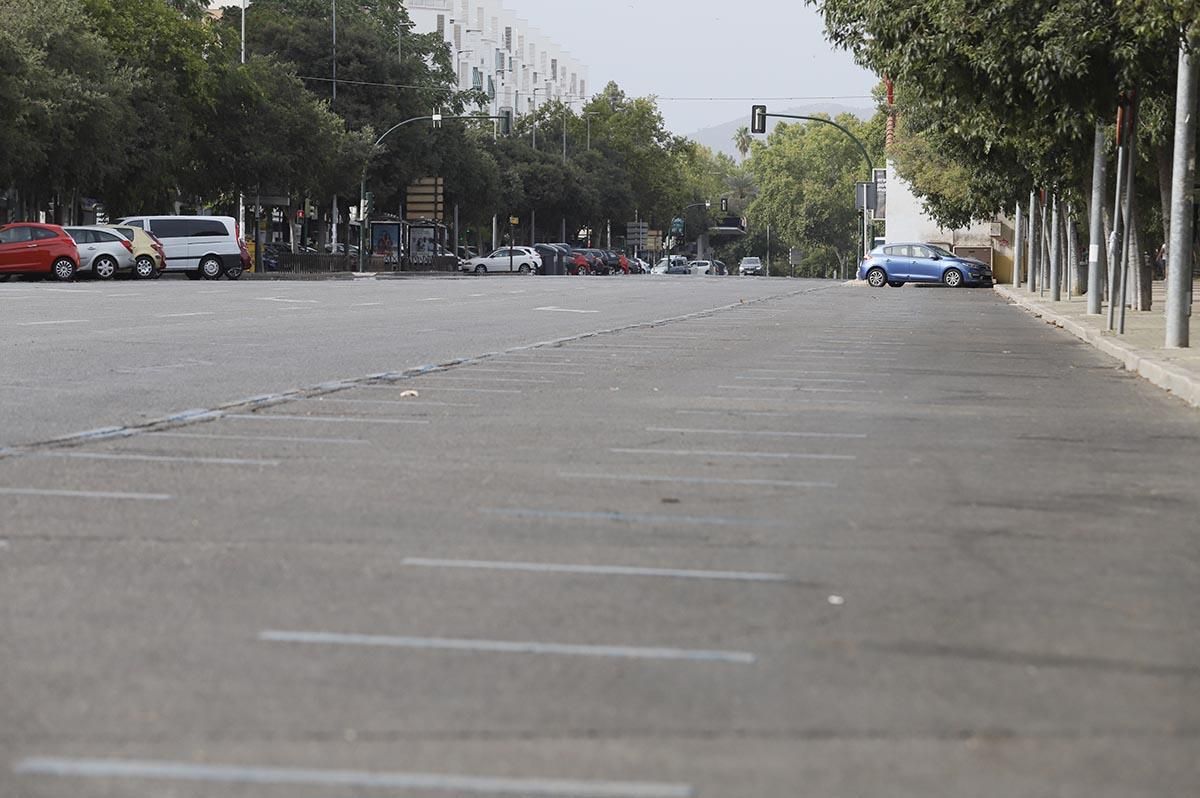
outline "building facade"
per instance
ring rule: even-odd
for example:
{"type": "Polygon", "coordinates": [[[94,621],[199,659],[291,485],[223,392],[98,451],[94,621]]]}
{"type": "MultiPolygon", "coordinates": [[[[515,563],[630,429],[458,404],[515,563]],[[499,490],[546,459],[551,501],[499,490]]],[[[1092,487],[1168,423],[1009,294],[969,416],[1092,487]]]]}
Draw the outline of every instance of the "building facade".
{"type": "Polygon", "coordinates": [[[405,0],[404,4],[418,33],[438,33],[448,44],[457,72],[459,89],[480,89],[489,96],[489,106],[484,109],[494,116],[509,110],[517,117],[529,113],[548,100],[557,100],[573,104],[577,110],[589,96],[587,69],[558,44],[550,40],[528,22],[503,7],[499,0],[405,0]]]}

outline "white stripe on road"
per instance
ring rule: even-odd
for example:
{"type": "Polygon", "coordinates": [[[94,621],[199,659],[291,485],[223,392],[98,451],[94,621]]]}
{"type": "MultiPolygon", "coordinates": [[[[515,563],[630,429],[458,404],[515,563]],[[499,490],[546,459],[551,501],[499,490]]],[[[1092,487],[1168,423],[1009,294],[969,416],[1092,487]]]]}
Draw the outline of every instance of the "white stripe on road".
{"type": "Polygon", "coordinates": [[[262,442],[300,443],[339,445],[340,444],[366,444],[370,442],[362,439],[278,436],[191,433],[175,432],[153,432],[149,434],[155,437],[161,437],[204,440],[224,440],[262,442]]]}
{"type": "Polygon", "coordinates": [[[174,318],[198,316],[208,316],[215,315],[215,312],[186,312],[184,313],[160,314],[155,316],[155,318],[165,319],[168,318],[174,318]]]}
{"type": "MultiPolygon", "coordinates": [[[[824,370],[790,369],[750,368],[748,372],[769,373],[787,375],[808,374],[819,375],[842,376],[846,377],[861,376],[865,372],[853,372],[824,370]]],[[[889,373],[870,371],[869,376],[891,376],[889,373]]]]}
{"type": "Polygon", "coordinates": [[[422,401],[405,399],[391,400],[357,399],[330,397],[301,397],[301,401],[335,402],[351,404],[395,406],[409,405],[418,406],[469,407],[478,407],[478,403],[464,403],[429,401],[422,401]]]}
{"type": "Polygon", "coordinates": [[[629,481],[633,482],[695,484],[704,485],[761,486],[811,488],[837,488],[837,483],[822,481],[802,481],[751,479],[736,479],[701,477],[689,477],[650,475],[582,473],[576,472],[561,472],[560,476],[564,478],[593,479],[611,481],[629,481]]]}
{"type": "Polygon", "coordinates": [[[55,320],[18,323],[17,326],[38,326],[64,324],[71,324],[90,323],[90,320],[69,319],[64,320],[55,320]]]}
{"type": "Polygon", "coordinates": [[[307,304],[319,304],[319,301],[315,300],[295,299],[290,299],[279,297],[260,297],[260,301],[270,301],[284,303],[307,304]]]}
{"type": "Polygon", "coordinates": [[[431,421],[420,419],[374,418],[364,417],[339,417],[269,414],[231,414],[223,417],[228,419],[286,421],[303,421],[337,423],[364,423],[387,424],[413,424],[428,425],[431,421]]]}
{"type": "Polygon", "coordinates": [[[46,452],[39,455],[45,457],[56,457],[74,459],[85,459],[115,461],[154,462],[168,462],[219,465],[276,466],[281,465],[279,460],[228,458],[150,455],[121,453],[65,452],[46,452]]]}
{"type": "Polygon", "coordinates": [[[757,658],[750,652],[645,647],[570,644],[527,641],[511,641],[453,638],[439,638],[269,630],[259,633],[259,639],[266,642],[335,645],[506,653],[663,660],[679,660],[752,664],[757,658]]]}
{"type": "Polygon", "coordinates": [[[770,582],[786,581],[790,578],[783,574],[773,573],[654,568],[619,566],[599,566],[543,563],[410,558],[403,558],[403,565],[437,568],[489,570],[546,573],[682,578],[687,579],[770,582]]]}
{"type": "Polygon", "coordinates": [[[433,790],[458,793],[529,796],[556,796],[560,798],[691,798],[695,793],[689,785],[668,783],[499,778],[427,773],[229,766],[155,760],[99,759],[38,757],[21,760],[14,769],[17,774],[26,775],[113,779],[145,779],[229,784],[292,785],[383,790],[433,790]]]}
{"type": "Polygon", "coordinates": [[[590,314],[599,313],[599,310],[579,309],[563,308],[552,306],[534,308],[538,311],[555,312],[582,314],[590,314]]]}
{"type": "Polygon", "coordinates": [[[647,427],[646,431],[655,432],[725,435],[737,435],[771,437],[826,438],[863,439],[868,436],[864,433],[812,432],[780,431],[753,431],[722,429],[647,427]]]}
{"type": "Polygon", "coordinates": [[[0,487],[0,495],[17,496],[37,496],[61,498],[110,499],[146,501],[168,501],[174,498],[171,494],[134,493],[44,489],[28,488],[0,487]]]}
{"type": "Polygon", "coordinates": [[[652,454],[672,456],[725,457],[738,457],[772,459],[802,459],[825,460],[855,460],[857,456],[851,455],[828,454],[820,453],[787,453],[698,450],[669,450],[645,448],[609,448],[610,453],[627,454],[652,454]]]}
{"type": "Polygon", "coordinates": [[[352,306],[353,307],[365,307],[382,306],[383,303],[377,302],[371,302],[367,303],[359,303],[352,306]]]}
{"type": "Polygon", "coordinates": [[[776,376],[736,376],[734,379],[748,381],[775,382],[813,382],[824,383],[867,384],[867,380],[843,378],[811,377],[776,376]]]}

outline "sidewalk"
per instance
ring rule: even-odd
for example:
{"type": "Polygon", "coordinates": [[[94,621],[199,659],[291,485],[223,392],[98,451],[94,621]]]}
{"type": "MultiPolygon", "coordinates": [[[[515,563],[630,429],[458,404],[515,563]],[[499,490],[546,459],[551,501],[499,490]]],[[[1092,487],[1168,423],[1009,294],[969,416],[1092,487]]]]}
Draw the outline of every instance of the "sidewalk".
{"type": "MultiPolygon", "coordinates": [[[[1165,288],[1163,282],[1155,282],[1153,290],[1153,310],[1146,312],[1126,311],[1126,335],[1117,335],[1106,330],[1107,307],[1104,314],[1093,316],[1086,315],[1086,297],[1073,297],[1068,301],[1055,302],[1028,291],[1027,287],[1014,288],[1010,285],[996,285],[994,291],[1038,317],[1069,332],[1122,362],[1127,370],[1134,372],[1156,385],[1178,396],[1192,406],[1200,408],[1200,326],[1194,314],[1190,320],[1190,349],[1167,349],[1163,347],[1164,330],[1165,288]]],[[[1193,296],[1200,296],[1200,282],[1193,288],[1193,296]]]]}

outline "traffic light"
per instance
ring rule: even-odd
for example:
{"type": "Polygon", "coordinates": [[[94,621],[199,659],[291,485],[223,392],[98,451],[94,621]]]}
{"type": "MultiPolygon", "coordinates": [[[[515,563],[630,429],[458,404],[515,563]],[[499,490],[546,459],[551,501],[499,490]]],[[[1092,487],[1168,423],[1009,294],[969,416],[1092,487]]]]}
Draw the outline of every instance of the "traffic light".
{"type": "Polygon", "coordinates": [[[499,115],[499,131],[500,135],[507,136],[511,135],[513,118],[513,109],[505,108],[500,110],[499,115]]]}
{"type": "Polygon", "coordinates": [[[767,107],[764,105],[752,105],[751,133],[756,134],[765,134],[767,131],[767,107]]]}
{"type": "Polygon", "coordinates": [[[728,198],[722,197],[720,201],[720,208],[723,213],[727,213],[729,210],[729,203],[728,198]]]}

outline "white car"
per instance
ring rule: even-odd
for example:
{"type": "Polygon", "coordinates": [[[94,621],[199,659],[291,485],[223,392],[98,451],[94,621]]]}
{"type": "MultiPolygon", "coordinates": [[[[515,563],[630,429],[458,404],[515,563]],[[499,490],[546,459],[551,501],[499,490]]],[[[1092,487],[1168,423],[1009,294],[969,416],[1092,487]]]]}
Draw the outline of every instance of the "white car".
{"type": "Polygon", "coordinates": [[[751,256],[747,256],[742,258],[739,265],[739,274],[744,276],[747,275],[763,275],[763,265],[760,258],[751,256]]]}
{"type": "Polygon", "coordinates": [[[521,246],[501,247],[488,255],[472,258],[461,262],[460,269],[464,271],[477,273],[504,272],[537,273],[541,263],[541,257],[533,248],[521,246]]]}
{"type": "Polygon", "coordinates": [[[82,272],[91,271],[97,278],[105,280],[110,279],[119,271],[133,271],[135,260],[131,242],[113,230],[97,226],[69,226],[64,229],[76,243],[79,255],[78,271],[82,272]]]}
{"type": "Polygon", "coordinates": [[[695,260],[688,264],[691,275],[707,275],[716,273],[712,261],[706,260],[695,260]]]}

